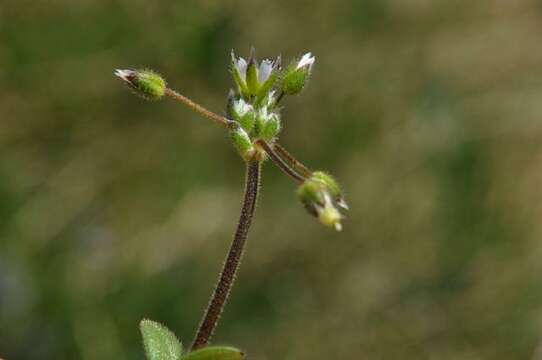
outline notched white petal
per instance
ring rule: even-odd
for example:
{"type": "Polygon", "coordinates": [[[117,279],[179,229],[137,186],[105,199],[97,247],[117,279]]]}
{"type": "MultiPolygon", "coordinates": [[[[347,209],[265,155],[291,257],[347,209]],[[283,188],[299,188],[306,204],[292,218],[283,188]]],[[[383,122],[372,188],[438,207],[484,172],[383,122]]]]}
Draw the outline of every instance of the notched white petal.
{"type": "Polygon", "coordinates": [[[236,66],[239,73],[243,81],[246,81],[246,76],[247,66],[248,66],[247,62],[244,58],[240,57],[237,61],[236,66]]]}
{"type": "Polygon", "coordinates": [[[270,60],[266,59],[261,62],[261,63],[259,67],[258,75],[258,79],[259,83],[263,83],[268,79],[271,74],[273,70],[273,62],[270,60]]]}

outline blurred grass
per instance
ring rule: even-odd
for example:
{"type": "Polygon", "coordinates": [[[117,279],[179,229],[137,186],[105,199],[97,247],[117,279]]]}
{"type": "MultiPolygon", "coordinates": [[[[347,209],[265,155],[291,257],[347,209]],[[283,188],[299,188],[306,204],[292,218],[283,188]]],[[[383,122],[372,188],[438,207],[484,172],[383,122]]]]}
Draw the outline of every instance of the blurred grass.
{"type": "Polygon", "coordinates": [[[148,103],[134,97],[112,76],[113,69],[147,65],[161,72],[175,89],[220,112],[231,83],[227,69],[231,48],[245,54],[253,44],[261,57],[292,57],[311,50],[318,59],[309,88],[301,97],[286,100],[282,143],[310,166],[329,170],[341,180],[352,209],[340,235],[327,231],[307,216],[294,197],[294,186],[272,166],[265,166],[263,191],[239,280],[214,341],[242,347],[253,359],[540,359],[542,316],[540,194],[542,87],[542,9],[538,1],[338,1],[334,2],[194,1],[164,2],[125,1],[93,2],[7,0],[0,4],[0,272],[0,355],[8,359],[143,359],[137,325],[143,316],[166,323],[188,344],[212,288],[236,222],[242,189],[243,166],[221,130],[173,102],[148,103]]]}

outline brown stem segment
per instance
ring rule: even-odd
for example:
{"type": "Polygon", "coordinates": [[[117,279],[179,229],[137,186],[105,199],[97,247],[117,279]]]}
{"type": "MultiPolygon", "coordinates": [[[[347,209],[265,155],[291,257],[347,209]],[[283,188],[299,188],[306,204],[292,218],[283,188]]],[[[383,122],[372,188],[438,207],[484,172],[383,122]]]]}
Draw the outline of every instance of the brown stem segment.
{"type": "Polygon", "coordinates": [[[274,163],[285,173],[293,179],[299,183],[303,183],[305,179],[303,176],[299,175],[296,171],[292,170],[288,164],[280,157],[277,154],[274,150],[264,139],[259,139],[254,142],[263,149],[269,156],[274,163]]]}
{"type": "Polygon", "coordinates": [[[235,235],[227,256],[217,284],[199,327],[192,345],[191,350],[195,350],[208,344],[217,324],[226,302],[235,279],[236,274],[244,249],[246,239],[252,220],[255,209],[259,187],[260,180],[261,162],[258,160],[248,160],[247,165],[244,200],[239,221],[235,235]]]}
{"type": "Polygon", "coordinates": [[[292,167],[301,175],[305,178],[312,176],[312,171],[296,159],[279,144],[275,144],[273,148],[278,156],[285,162],[289,164],[292,167]]]}
{"type": "Polygon", "coordinates": [[[167,87],[164,94],[168,96],[180,102],[181,102],[200,114],[216,123],[225,127],[230,127],[233,121],[210,111],[186,97],[173,90],[167,87]]]}

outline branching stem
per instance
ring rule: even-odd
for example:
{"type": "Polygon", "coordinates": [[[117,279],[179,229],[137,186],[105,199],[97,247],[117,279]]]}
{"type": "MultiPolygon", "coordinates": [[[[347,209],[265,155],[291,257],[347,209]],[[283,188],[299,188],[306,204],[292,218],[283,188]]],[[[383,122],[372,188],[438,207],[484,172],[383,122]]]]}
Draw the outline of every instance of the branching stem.
{"type": "Polygon", "coordinates": [[[214,122],[222,126],[229,128],[234,121],[228,119],[213,112],[208,110],[202,106],[196,103],[190,99],[175,91],[167,87],[164,94],[186,105],[195,111],[214,122]]]}
{"type": "Polygon", "coordinates": [[[273,162],[286,174],[299,183],[304,183],[302,182],[306,179],[300,175],[294,170],[275,152],[274,148],[270,145],[263,139],[259,139],[254,142],[263,149],[268,155],[273,162]]]}
{"type": "Polygon", "coordinates": [[[239,223],[217,284],[199,327],[192,345],[191,350],[195,350],[207,345],[217,325],[220,316],[226,303],[236,275],[244,249],[247,236],[252,220],[254,213],[258,194],[260,179],[261,161],[253,159],[247,162],[247,167],[244,198],[239,223]]]}
{"type": "Polygon", "coordinates": [[[312,171],[305,166],[287,151],[279,144],[275,144],[273,148],[278,156],[292,168],[305,178],[312,176],[312,171]]]}

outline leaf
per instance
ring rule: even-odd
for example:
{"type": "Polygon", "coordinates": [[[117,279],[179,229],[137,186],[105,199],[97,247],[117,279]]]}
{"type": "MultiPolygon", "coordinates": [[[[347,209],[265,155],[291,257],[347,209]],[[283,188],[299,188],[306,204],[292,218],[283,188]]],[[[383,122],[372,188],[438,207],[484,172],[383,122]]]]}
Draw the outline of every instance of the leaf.
{"type": "Polygon", "coordinates": [[[241,360],[245,358],[243,353],[239,350],[235,348],[231,347],[221,346],[210,346],[185,354],[182,358],[182,360],[241,360]]]}
{"type": "Polygon", "coordinates": [[[177,360],[181,358],[182,350],[182,345],[176,337],[174,333],[161,324],[147,319],[145,319],[140,322],[140,330],[143,338],[143,342],[146,354],[148,360],[177,360]]]}

